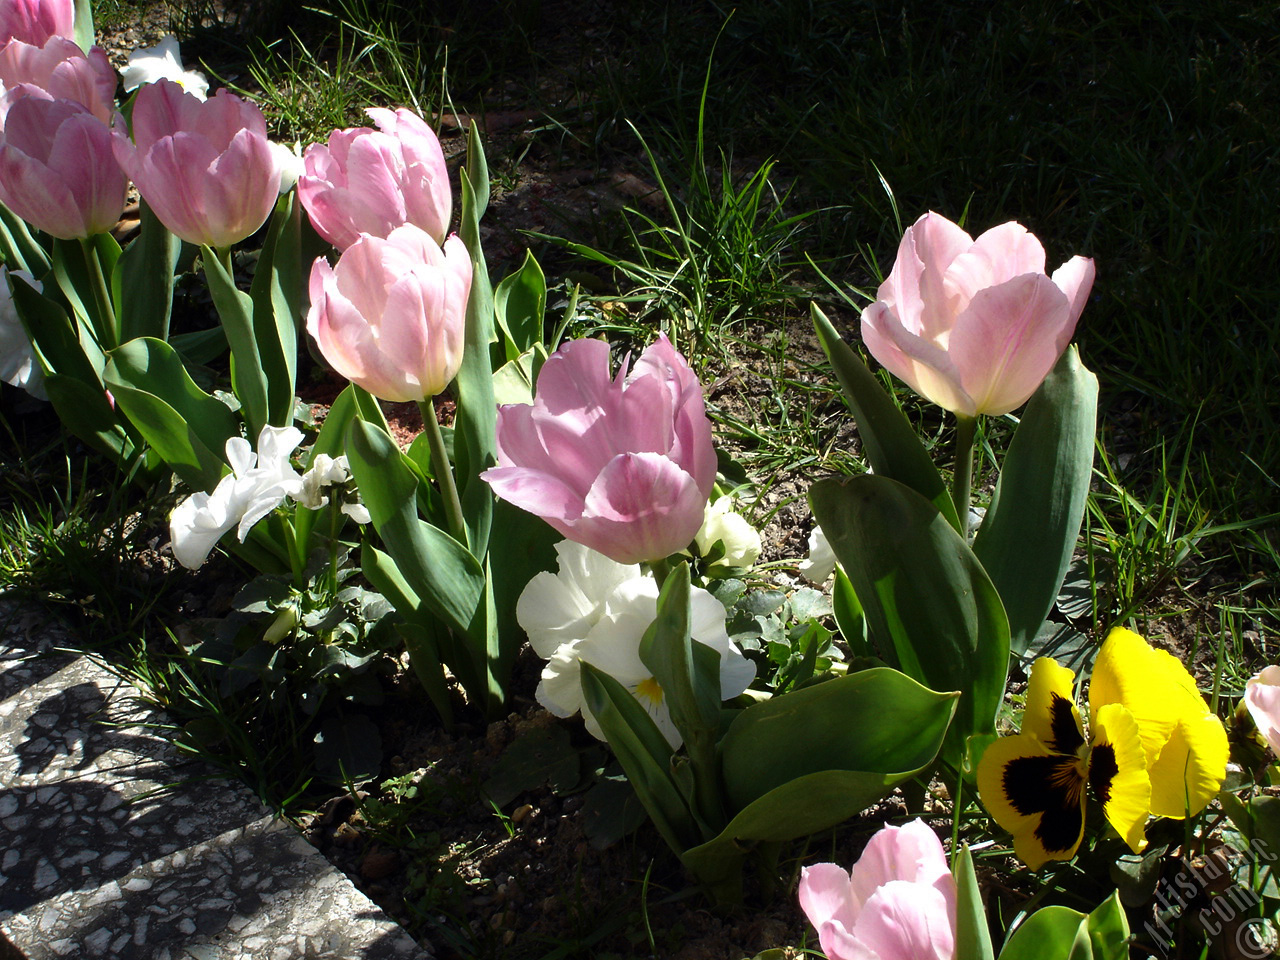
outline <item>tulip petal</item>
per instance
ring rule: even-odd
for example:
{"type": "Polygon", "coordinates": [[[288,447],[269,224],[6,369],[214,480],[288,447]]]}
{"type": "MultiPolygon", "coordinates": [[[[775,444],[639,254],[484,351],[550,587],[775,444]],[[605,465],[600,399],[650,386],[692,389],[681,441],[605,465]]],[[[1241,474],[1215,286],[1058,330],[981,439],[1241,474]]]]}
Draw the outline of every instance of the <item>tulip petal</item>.
{"type": "Polygon", "coordinates": [[[866,347],[882,366],[912,387],[916,392],[945,409],[970,417],[976,415],[976,405],[962,385],[959,372],[947,351],[936,344],[913,333],[903,325],[885,303],[878,301],[864,309],[861,320],[861,334],[866,347]]]}
{"type": "Polygon", "coordinates": [[[898,880],[882,885],[866,903],[852,932],[855,938],[881,960],[951,960],[954,956],[954,913],[948,915],[948,905],[942,893],[933,887],[898,880]]]}
{"type": "Polygon", "coordinates": [[[1273,753],[1280,755],[1280,666],[1269,665],[1247,683],[1244,698],[1244,702],[1260,733],[1267,741],[1273,753]]]}
{"type": "Polygon", "coordinates": [[[858,906],[852,898],[850,873],[834,863],[819,863],[802,868],[798,891],[800,906],[811,924],[816,928],[820,928],[829,921],[835,920],[850,928],[857,920],[858,906]]]}
{"type": "Polygon", "coordinates": [[[947,268],[943,286],[944,296],[956,304],[955,312],[959,314],[980,290],[999,285],[1022,275],[1045,273],[1045,252],[1038,239],[1017,222],[1011,221],[989,229],[980,235],[968,249],[958,255],[947,268]]]}
{"type": "Polygon", "coordinates": [[[623,563],[661,558],[690,544],[697,533],[705,497],[697,488],[691,476],[665,456],[653,453],[627,453],[614,458],[602,471],[586,497],[582,518],[571,524],[580,540],[623,563]]]}
{"type": "Polygon", "coordinates": [[[945,284],[946,271],[954,259],[974,243],[969,234],[946,218],[930,210],[905,232],[890,276],[877,292],[877,298],[888,303],[906,329],[917,336],[936,341],[944,337],[950,328],[953,311],[947,308],[945,284]]]}
{"type": "Polygon", "coordinates": [[[1070,304],[1070,320],[1073,330],[1090,295],[1096,272],[1093,260],[1076,255],[1053,272],[1051,279],[1067,298],[1070,304]]]}
{"type": "Polygon", "coordinates": [[[1042,274],[1024,274],[1001,284],[979,290],[956,320],[949,344],[949,354],[959,372],[965,392],[973,399],[975,412],[999,416],[1024,404],[1055,364],[1074,332],[1069,302],[1055,284],[1042,274]]]}

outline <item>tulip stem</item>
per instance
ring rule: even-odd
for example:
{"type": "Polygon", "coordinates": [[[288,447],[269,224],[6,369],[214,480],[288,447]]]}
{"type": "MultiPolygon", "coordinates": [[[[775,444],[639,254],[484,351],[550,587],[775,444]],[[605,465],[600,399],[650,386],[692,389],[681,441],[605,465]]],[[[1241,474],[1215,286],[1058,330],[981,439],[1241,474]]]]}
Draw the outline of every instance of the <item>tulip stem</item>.
{"type": "Polygon", "coordinates": [[[953,472],[952,499],[958,515],[960,535],[968,542],[969,528],[973,451],[977,420],[973,418],[957,415],[953,472]]]}
{"type": "Polygon", "coordinates": [[[97,335],[101,346],[106,349],[112,349],[119,345],[116,318],[106,283],[106,279],[95,247],[90,238],[81,238],[80,242],[91,287],[97,315],[97,335]]]}
{"type": "Polygon", "coordinates": [[[451,466],[435,411],[433,399],[427,398],[419,402],[430,449],[432,466],[444,503],[450,533],[457,541],[465,546],[468,542],[460,501],[451,466]]]}

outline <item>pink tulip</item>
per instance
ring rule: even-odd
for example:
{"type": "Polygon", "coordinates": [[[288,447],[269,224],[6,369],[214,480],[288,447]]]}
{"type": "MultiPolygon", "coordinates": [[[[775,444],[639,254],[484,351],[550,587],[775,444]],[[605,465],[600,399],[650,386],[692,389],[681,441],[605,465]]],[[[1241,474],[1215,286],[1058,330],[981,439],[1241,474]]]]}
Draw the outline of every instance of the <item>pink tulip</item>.
{"type": "Polygon", "coordinates": [[[13,102],[0,135],[0,200],[20,217],[49,234],[62,239],[84,238],[107,231],[117,223],[125,203],[127,181],[113,154],[111,128],[91,114],[85,106],[70,100],[26,97],[13,102]]]}
{"type": "Polygon", "coordinates": [[[118,78],[102,48],[94,46],[87,55],[70,39],[59,36],[49,38],[42,48],[15,39],[0,49],[0,84],[8,88],[3,109],[22,96],[38,96],[48,99],[68,99],[81,103],[100,120],[110,124],[115,110],[114,97],[118,78]]]}
{"type": "Polygon", "coordinates": [[[881,364],[929,400],[963,417],[1004,414],[1020,406],[1031,396],[1065,350],[1088,297],[1095,274],[1092,260],[1077,255],[1046,277],[1044,251],[1039,241],[1016,222],[1008,222],[983,233],[977,240],[943,216],[930,211],[904,233],[893,270],[877,292],[878,300],[862,311],[862,337],[869,351],[881,364]]]}
{"type": "Polygon", "coordinates": [[[1270,664],[1247,682],[1244,698],[1245,704],[1259,731],[1267,741],[1273,753],[1280,757],[1280,666],[1270,664]]]}
{"type": "Polygon", "coordinates": [[[386,238],[390,231],[404,223],[413,223],[442,243],[452,217],[450,185],[442,148],[431,128],[417,115],[406,109],[369,108],[366,112],[380,129],[356,128],[333,131],[326,144],[311,144],[304,155],[305,172],[298,182],[299,197],[316,230],[339,250],[347,249],[362,233],[386,238]]]}
{"type": "Polygon", "coordinates": [[[74,33],[74,0],[3,0],[0,4],[0,45],[14,39],[37,46],[43,46],[49,38],[55,35],[69,37],[74,33]]]}
{"type": "Polygon", "coordinates": [[[873,837],[850,873],[833,863],[823,863],[802,869],[798,893],[802,909],[819,934],[820,946],[830,960],[953,960],[955,953],[956,889],[941,843],[929,827],[918,819],[902,827],[886,826],[873,837]]]}
{"type": "Polygon", "coordinates": [[[160,221],[175,235],[190,242],[224,249],[252,234],[262,225],[276,204],[281,173],[279,162],[267,136],[265,121],[258,106],[223,89],[204,102],[171,80],[163,79],[144,85],[136,95],[132,115],[133,143],[118,129],[115,141],[116,156],[160,221]]]}
{"type": "Polygon", "coordinates": [[[663,335],[642,354],[629,376],[625,360],[615,379],[609,379],[609,344],[596,339],[566,342],[540,369],[534,405],[508,405],[500,408],[497,429],[499,465],[481,474],[498,496],[540,517],[565,536],[624,564],[661,559],[689,546],[699,530],[716,472],[716,459],[699,383],[691,368],[663,335]]]}
{"type": "Polygon", "coordinates": [[[311,304],[306,327],[332,368],[376,396],[389,401],[421,401],[440,393],[455,376],[462,360],[466,306],[472,279],[472,264],[465,246],[456,235],[449,238],[442,249],[429,235],[410,223],[393,230],[387,238],[363,235],[342,254],[335,268],[322,257],[314,262],[310,277],[311,304]]]}

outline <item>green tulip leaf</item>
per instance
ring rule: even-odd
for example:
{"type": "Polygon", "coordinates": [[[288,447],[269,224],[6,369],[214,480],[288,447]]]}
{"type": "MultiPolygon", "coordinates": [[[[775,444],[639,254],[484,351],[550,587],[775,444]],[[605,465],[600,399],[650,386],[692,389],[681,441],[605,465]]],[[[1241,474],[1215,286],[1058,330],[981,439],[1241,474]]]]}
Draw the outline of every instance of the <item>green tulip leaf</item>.
{"type": "Polygon", "coordinates": [[[999,955],[999,960],[1092,960],[1092,950],[1089,939],[1088,918],[1083,914],[1064,906],[1054,905],[1041,908],[1033,914],[1010,935],[999,955]]]}
{"type": "Polygon", "coordinates": [[[74,9],[73,26],[74,40],[81,50],[88,54],[95,42],[95,31],[92,13],[92,0],[75,0],[74,9]]]}
{"type": "Polygon", "coordinates": [[[847,402],[854,415],[864,455],[876,475],[894,479],[909,486],[931,503],[956,530],[960,529],[959,518],[949,492],[926,450],[904,414],[867,368],[865,364],[841,338],[826,316],[816,305],[811,305],[811,314],[822,347],[833,367],[847,402]]]}
{"type": "Polygon", "coordinates": [[[441,530],[418,518],[416,490],[419,480],[390,436],[377,426],[356,418],[348,426],[346,447],[349,464],[373,524],[406,583],[410,585],[425,607],[460,635],[468,635],[486,592],[486,578],[481,564],[468,549],[441,530]]]}
{"type": "Polygon", "coordinates": [[[904,484],[878,474],[850,478],[821,480],[809,489],[813,511],[861,601],[872,636],[881,654],[910,676],[935,690],[960,690],[962,694],[945,752],[952,765],[959,768],[968,736],[991,731],[1003,693],[1009,658],[1009,625],[996,589],[969,547],[933,504],[904,484]]]}
{"type": "Polygon", "coordinates": [[[9,270],[25,270],[37,278],[44,276],[50,265],[48,254],[33,237],[27,223],[0,204],[0,257],[9,270]]]}
{"type": "Polygon", "coordinates": [[[963,845],[955,857],[953,872],[957,888],[957,917],[955,955],[973,960],[993,960],[994,953],[971,853],[968,845],[963,845]]]}
{"type": "Polygon", "coordinates": [[[256,265],[250,291],[252,306],[253,329],[266,380],[269,424],[288,426],[292,420],[296,379],[296,357],[305,281],[302,275],[301,240],[301,206],[296,200],[296,191],[287,191],[276,203],[256,265]]]}
{"type": "Polygon", "coordinates": [[[721,710],[720,683],[720,656],[713,648],[693,640],[690,635],[690,613],[691,591],[689,568],[686,563],[678,563],[668,574],[658,599],[657,618],[644,634],[639,650],[641,661],[653,673],[669,706],[672,720],[687,744],[697,737],[711,736],[719,729],[721,710]]]}
{"type": "Polygon", "coordinates": [[[139,337],[152,337],[168,341],[176,265],[181,249],[181,240],[168,231],[156,217],[145,200],[140,200],[140,230],[138,236],[122,251],[111,274],[112,297],[115,307],[121,344],[139,337]]]}
{"type": "Polygon", "coordinates": [[[928,767],[937,753],[956,708],[958,694],[931,691],[898,671],[880,666],[812,685],[748,707],[736,716],[720,744],[721,773],[731,810],[740,810],[774,790],[800,778],[825,771],[859,772],[869,775],[881,789],[928,767]]]}
{"type": "Polygon", "coordinates": [[[869,656],[871,652],[867,642],[867,627],[865,614],[850,581],[841,567],[836,568],[831,594],[832,611],[841,635],[855,657],[869,656]]]}
{"type": "Polygon", "coordinates": [[[546,282],[544,273],[531,251],[526,251],[526,257],[520,269],[502,280],[493,294],[496,320],[503,333],[504,360],[513,361],[542,341],[546,294],[546,282]]]}
{"type": "Polygon", "coordinates": [[[176,352],[164,341],[151,338],[137,338],[112,351],[104,372],[104,379],[118,405],[155,451],[179,477],[196,490],[211,491],[226,471],[224,453],[227,440],[239,435],[238,419],[225,404],[203,391],[193,382],[176,352]]]}
{"type": "Polygon", "coordinates": [[[472,259],[473,277],[467,305],[463,360],[453,386],[458,404],[455,422],[455,472],[469,544],[477,557],[487,553],[492,522],[494,495],[479,474],[496,463],[496,409],[489,345],[495,341],[493,295],[480,236],[479,222],[488,203],[488,178],[487,167],[477,128],[473,123],[469,133],[467,168],[461,172],[461,215],[459,233],[472,259]]]}
{"type": "Polygon", "coordinates": [[[71,432],[121,464],[131,463],[140,447],[127,433],[107,401],[103,390],[74,377],[61,374],[48,374],[44,382],[46,392],[64,426],[71,432]]]}
{"type": "Polygon", "coordinates": [[[233,276],[216,251],[202,244],[201,251],[207,285],[231,350],[233,391],[242,405],[250,436],[255,442],[263,426],[271,421],[268,394],[268,377],[255,333],[252,297],[237,288],[233,276]]]}
{"type": "Polygon", "coordinates": [[[1067,350],[1026,406],[1003,464],[993,498],[972,547],[1000,594],[1009,618],[1012,650],[1021,655],[1035,639],[1060,590],[1078,539],[1092,474],[1098,391],[1097,378],[1082,365],[1074,345],[1067,350]]]}
{"type": "Polygon", "coordinates": [[[658,831],[674,852],[681,854],[700,840],[694,819],[685,798],[670,773],[673,751],[648,713],[617,680],[582,661],[580,665],[584,703],[601,728],[610,746],[658,831]]]}

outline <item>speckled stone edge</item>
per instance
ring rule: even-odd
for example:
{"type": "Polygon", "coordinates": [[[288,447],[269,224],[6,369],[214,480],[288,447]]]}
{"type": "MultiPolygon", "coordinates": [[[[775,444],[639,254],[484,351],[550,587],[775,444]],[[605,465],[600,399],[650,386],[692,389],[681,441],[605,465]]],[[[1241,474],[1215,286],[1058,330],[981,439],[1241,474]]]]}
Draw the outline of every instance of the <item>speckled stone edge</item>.
{"type": "Polygon", "coordinates": [[[0,958],[127,957],[137,960],[353,960],[430,960],[432,954],[405,933],[287,825],[275,819],[245,787],[182,757],[168,740],[164,718],[144,706],[137,690],[87,657],[68,652],[70,638],[38,613],[0,596],[0,958]]]}

